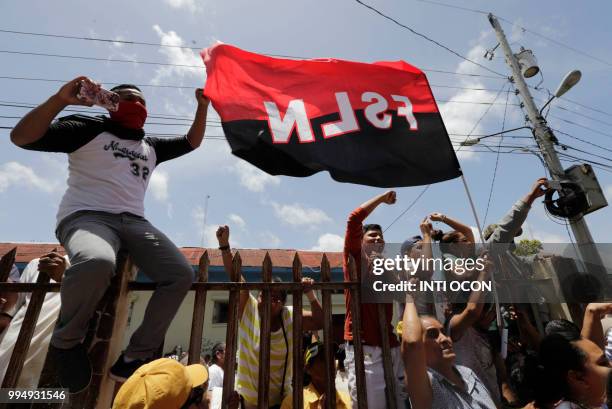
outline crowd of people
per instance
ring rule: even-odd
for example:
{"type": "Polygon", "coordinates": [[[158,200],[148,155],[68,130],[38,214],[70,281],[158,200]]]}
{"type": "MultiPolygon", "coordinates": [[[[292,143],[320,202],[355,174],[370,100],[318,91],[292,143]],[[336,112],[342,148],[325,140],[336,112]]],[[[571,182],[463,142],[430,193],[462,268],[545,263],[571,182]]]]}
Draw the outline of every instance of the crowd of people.
{"type": "MultiPolygon", "coordinates": [[[[237,373],[234,388],[226,407],[257,408],[263,295],[244,290],[239,294],[236,368],[227,368],[224,342],[212,348],[210,362],[192,365],[156,356],[169,326],[193,280],[193,270],[176,246],[144,217],[143,198],[154,167],[195,150],[202,142],[209,102],[199,88],[195,93],[197,107],[192,127],[184,137],[164,138],[145,136],[143,128],[147,113],[144,96],[138,87],[125,83],[112,89],[120,96],[119,109],[106,117],[69,116],[52,122],[56,115],[70,104],[84,104],[76,95],[86,77],[80,77],[64,85],[58,92],[25,116],[13,130],[10,140],[25,149],[69,154],[68,188],[59,207],[56,234],[67,256],[52,252],[32,261],[14,281],[35,282],[40,271],[61,284],[61,294],[48,294],[33,336],[19,387],[36,388],[46,354],[60,362],[58,384],[76,394],[89,387],[92,369],[83,341],[90,320],[114,273],[118,249],[126,248],[136,265],[157,284],[142,322],[111,369],[109,376],[122,383],[112,408],[196,408],[219,407],[224,375],[229,370],[237,373]]],[[[394,303],[359,303],[360,321],[353,316],[354,299],[350,291],[345,291],[346,310],[342,345],[338,345],[337,365],[347,375],[347,394],[338,388],[335,397],[326,396],[325,346],[314,336],[304,347],[304,391],[293,391],[293,308],[287,304],[287,291],[273,290],[271,294],[269,408],[291,408],[293,393],[303,393],[304,408],[322,408],[332,398],[338,408],[357,407],[357,359],[363,359],[368,409],[389,408],[384,359],[390,360],[397,408],[466,408],[486,409],[516,407],[545,409],[602,408],[606,402],[611,352],[601,321],[612,309],[612,303],[588,303],[580,328],[567,320],[548,320],[542,334],[536,329],[534,311],[520,304],[501,306],[488,292],[474,290],[452,299],[441,299],[432,290],[406,294],[399,323],[393,321],[394,303]],[[364,356],[356,356],[355,341],[360,338],[364,356]],[[388,339],[389,356],[384,356],[383,338],[388,339]]],[[[430,213],[418,226],[420,232],[403,242],[400,252],[413,258],[433,258],[435,245],[445,260],[484,258],[484,268],[469,272],[445,271],[443,279],[485,281],[504,268],[504,274],[523,279],[525,260],[513,253],[515,237],[519,236],[532,204],[547,191],[548,180],[539,178],[525,196],[514,204],[507,215],[484,230],[483,243],[479,243],[471,226],[443,213],[430,213]],[[434,222],[446,226],[445,231],[434,229],[434,222]],[[487,244],[506,244],[488,250],[487,244]]],[[[384,256],[385,242],[382,226],[365,221],[380,204],[393,205],[398,199],[392,190],[364,202],[348,215],[342,263],[345,281],[351,281],[350,265],[355,262],[358,280],[365,280],[375,259],[384,256]]],[[[0,346],[0,371],[5,371],[29,301],[29,294],[4,294],[0,310],[0,327],[4,338],[0,346]]],[[[303,331],[310,334],[322,330],[325,313],[309,278],[301,280],[310,308],[301,310],[303,331]]],[[[218,226],[217,238],[228,280],[240,273],[233,270],[229,226],[218,226]]],[[[424,265],[411,273],[395,271],[414,283],[431,280],[437,272],[424,265]]]]}

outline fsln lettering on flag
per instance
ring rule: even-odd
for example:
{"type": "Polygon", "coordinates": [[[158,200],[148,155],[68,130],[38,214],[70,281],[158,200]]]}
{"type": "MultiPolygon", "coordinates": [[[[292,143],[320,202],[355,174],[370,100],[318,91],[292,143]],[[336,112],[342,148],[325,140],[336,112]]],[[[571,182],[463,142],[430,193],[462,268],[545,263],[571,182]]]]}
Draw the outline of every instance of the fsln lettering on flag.
{"type": "Polygon", "coordinates": [[[417,68],[403,61],[391,62],[363,63],[332,59],[310,60],[292,60],[273,58],[245,51],[229,45],[219,44],[202,51],[207,71],[205,93],[221,117],[223,128],[233,153],[270,174],[304,177],[326,170],[337,181],[384,187],[412,186],[439,182],[461,176],[461,170],[425,74],[417,68]]]}

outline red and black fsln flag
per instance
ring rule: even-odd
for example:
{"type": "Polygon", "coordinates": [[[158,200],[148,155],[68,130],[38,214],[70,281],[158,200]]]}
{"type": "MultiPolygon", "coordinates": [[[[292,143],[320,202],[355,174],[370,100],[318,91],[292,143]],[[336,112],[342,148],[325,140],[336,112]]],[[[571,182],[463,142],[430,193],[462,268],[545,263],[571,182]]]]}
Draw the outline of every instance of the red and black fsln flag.
{"type": "Polygon", "coordinates": [[[306,177],[327,169],[334,180],[380,187],[399,187],[434,183],[461,176],[461,171],[425,74],[420,70],[402,61],[392,62],[362,63],[331,59],[311,60],[293,60],[273,58],[245,51],[232,46],[220,44],[202,51],[207,70],[205,93],[221,117],[223,129],[234,154],[270,174],[306,177]]]}

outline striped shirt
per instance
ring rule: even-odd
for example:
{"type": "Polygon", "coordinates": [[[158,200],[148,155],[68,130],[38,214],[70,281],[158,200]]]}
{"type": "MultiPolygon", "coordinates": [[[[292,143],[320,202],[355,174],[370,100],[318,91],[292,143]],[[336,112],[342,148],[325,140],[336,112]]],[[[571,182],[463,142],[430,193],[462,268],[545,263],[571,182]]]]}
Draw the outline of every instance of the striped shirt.
{"type": "MultiPolygon", "coordinates": [[[[258,394],[259,357],[260,345],[260,327],[261,323],[258,308],[258,301],[250,294],[239,325],[238,338],[238,365],[236,387],[239,394],[243,396],[247,404],[256,405],[258,394]]],[[[285,361],[287,362],[286,369],[284,392],[283,396],[291,395],[292,363],[292,338],[293,314],[292,307],[284,307],[282,313],[283,322],[286,335],[286,342],[281,328],[271,333],[269,402],[270,406],[281,404],[281,386],[285,361]]]]}

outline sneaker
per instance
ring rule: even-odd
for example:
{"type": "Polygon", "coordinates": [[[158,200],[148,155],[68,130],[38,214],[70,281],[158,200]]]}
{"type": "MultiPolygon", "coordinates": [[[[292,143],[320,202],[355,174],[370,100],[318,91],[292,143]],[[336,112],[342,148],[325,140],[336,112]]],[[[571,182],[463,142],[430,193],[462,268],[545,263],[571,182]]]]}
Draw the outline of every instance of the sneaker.
{"type": "Polygon", "coordinates": [[[79,344],[74,347],[67,349],[57,348],[51,345],[49,347],[49,352],[55,356],[57,364],[57,369],[61,386],[68,389],[70,394],[77,394],[87,389],[91,381],[92,375],[91,363],[86,350],[83,344],[79,344]]]}
{"type": "Polygon", "coordinates": [[[124,382],[141,366],[151,361],[149,360],[134,360],[127,363],[124,358],[125,357],[123,352],[117,360],[114,365],[110,368],[109,373],[109,377],[114,380],[118,382],[124,382]]]}

